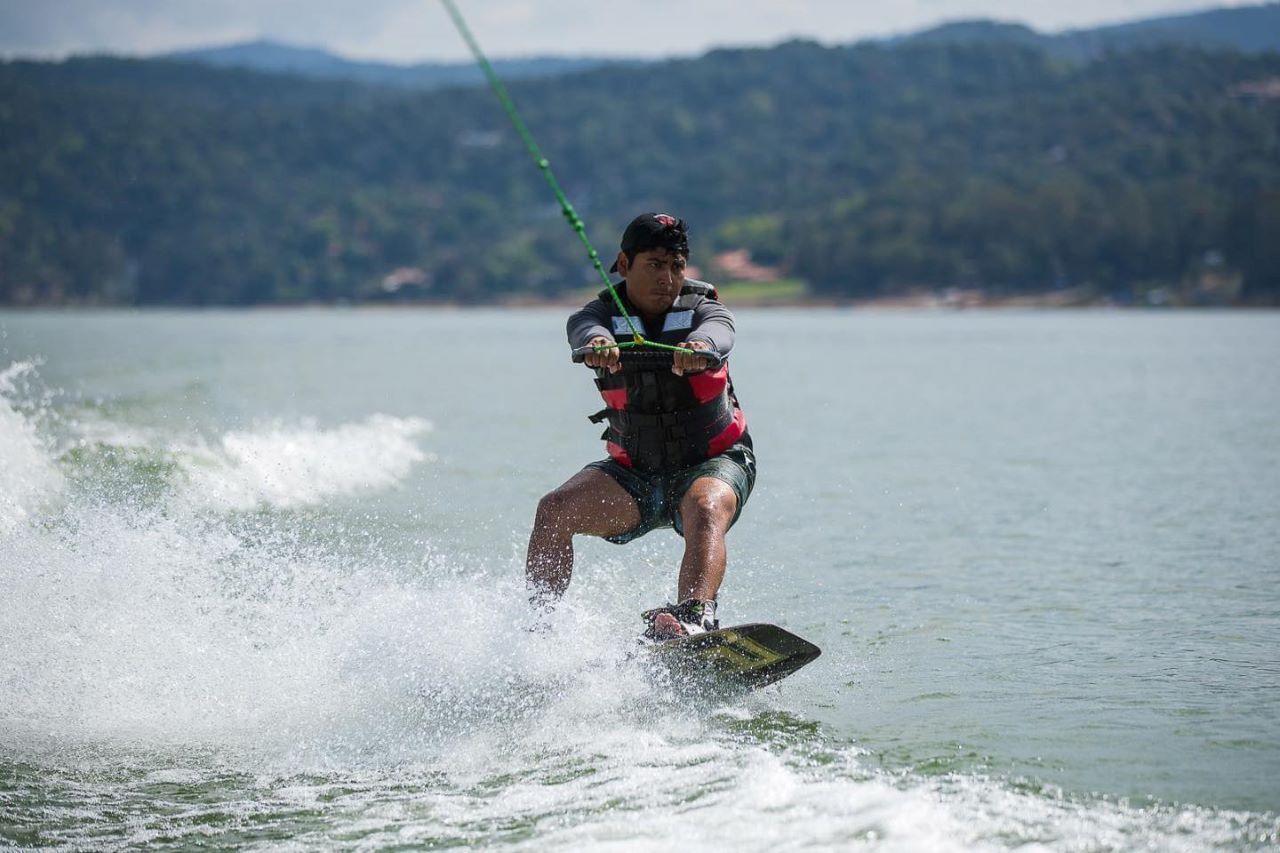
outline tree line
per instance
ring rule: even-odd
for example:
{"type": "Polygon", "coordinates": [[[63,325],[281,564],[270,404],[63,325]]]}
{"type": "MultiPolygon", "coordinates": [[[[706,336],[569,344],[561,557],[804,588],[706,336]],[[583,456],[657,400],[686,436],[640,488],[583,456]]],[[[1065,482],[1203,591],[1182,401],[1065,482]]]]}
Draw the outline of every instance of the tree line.
{"type": "MultiPolygon", "coordinates": [[[[702,57],[640,66],[609,66],[556,78],[511,83],[512,94],[603,254],[612,254],[622,226],[639,210],[670,210],[691,222],[694,260],[706,270],[715,251],[742,248],[823,296],[857,298],[960,286],[1018,295],[1076,288],[1126,301],[1158,288],[1187,294],[1224,281],[1229,301],[1276,305],[1280,294],[1280,57],[1170,46],[1110,55],[1079,64],[1021,44],[912,42],[829,47],[798,40],[767,49],[717,50],[702,57]]],[[[0,304],[232,305],[424,298],[476,302],[515,297],[553,297],[589,286],[595,274],[492,94],[474,87],[415,93],[175,62],[100,59],[0,64],[0,304]]]]}

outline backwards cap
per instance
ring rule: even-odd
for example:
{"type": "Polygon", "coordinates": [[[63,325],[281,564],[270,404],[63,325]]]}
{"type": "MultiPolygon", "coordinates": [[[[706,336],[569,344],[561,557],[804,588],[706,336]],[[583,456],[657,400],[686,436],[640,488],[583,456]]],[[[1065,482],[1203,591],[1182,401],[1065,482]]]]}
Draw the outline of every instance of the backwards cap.
{"type": "MultiPolygon", "coordinates": [[[[639,252],[662,248],[687,258],[689,254],[687,228],[684,221],[668,214],[651,212],[639,215],[628,225],[622,237],[620,248],[623,253],[630,257],[639,252]]],[[[609,272],[618,272],[616,260],[609,272]]]]}

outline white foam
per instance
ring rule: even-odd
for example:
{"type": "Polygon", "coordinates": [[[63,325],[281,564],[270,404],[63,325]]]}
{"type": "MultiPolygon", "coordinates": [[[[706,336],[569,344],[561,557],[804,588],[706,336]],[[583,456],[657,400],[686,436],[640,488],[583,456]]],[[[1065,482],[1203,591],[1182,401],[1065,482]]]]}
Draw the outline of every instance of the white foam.
{"type": "MultiPolygon", "coordinates": [[[[118,448],[158,455],[176,465],[160,482],[159,500],[140,505],[132,499],[135,474],[151,478],[153,469],[104,466],[76,455],[59,456],[38,427],[49,400],[25,404],[24,378],[33,375],[34,365],[21,362],[0,373],[0,735],[0,745],[28,747],[48,739],[168,741],[197,736],[222,742],[238,733],[324,729],[316,720],[347,715],[382,677],[346,678],[387,621],[403,626],[432,607],[418,591],[386,583],[374,558],[321,551],[301,543],[288,522],[244,531],[209,509],[292,508],[393,486],[428,456],[413,440],[430,427],[423,419],[378,415],[325,430],[309,422],[229,432],[212,442],[114,422],[93,411],[66,427],[69,445],[113,458],[118,448]],[[61,512],[42,526],[21,523],[52,495],[61,495],[61,512]],[[58,463],[80,467],[75,489],[67,487],[58,463]]],[[[393,636],[394,644],[415,641],[426,633],[393,636]]]]}
{"type": "MultiPolygon", "coordinates": [[[[335,737],[340,743],[380,739],[384,731],[403,732],[393,721],[405,696],[430,689],[447,690],[452,682],[423,669],[443,653],[467,660],[495,660],[489,649],[448,648],[457,619],[434,628],[429,614],[440,611],[449,595],[392,583],[373,565],[353,566],[346,556],[314,552],[291,541],[287,531],[255,530],[248,539],[218,521],[164,510],[141,512],[120,507],[80,507],[71,530],[20,530],[2,540],[11,559],[1,570],[5,594],[0,601],[0,745],[25,749],[51,734],[60,741],[235,744],[247,740],[288,752],[316,752],[306,746],[315,736],[335,737]]],[[[460,669],[458,685],[466,686],[474,671],[460,669]]],[[[485,633],[471,630],[465,636],[483,640],[485,633]]]]}
{"type": "Polygon", "coordinates": [[[17,406],[21,382],[34,376],[36,364],[30,361],[12,363],[0,373],[0,530],[12,528],[22,523],[47,500],[60,492],[64,480],[53,462],[33,420],[17,406]]]}
{"type": "MultiPolygon", "coordinates": [[[[867,766],[856,747],[815,732],[781,740],[757,737],[742,725],[787,699],[767,695],[716,713],[684,705],[652,687],[617,626],[634,612],[591,589],[592,609],[560,608],[547,635],[529,633],[517,565],[413,575],[255,528],[247,537],[216,515],[95,506],[75,509],[74,524],[58,531],[32,525],[3,537],[15,559],[0,571],[8,596],[0,596],[0,750],[57,767],[87,744],[113,752],[141,747],[160,770],[197,747],[214,757],[176,776],[145,774],[144,781],[213,779],[233,768],[255,777],[243,800],[266,822],[306,808],[317,816],[289,839],[299,849],[333,846],[337,838],[360,837],[367,847],[450,838],[475,846],[523,849],[873,849],[878,851],[1023,849],[1204,849],[1238,843],[1267,819],[1189,807],[1133,808],[1127,804],[1015,791],[999,781],[961,775],[938,778],[888,775],[867,766]],[[530,836],[503,827],[537,827],[530,836]]],[[[211,831],[197,808],[165,825],[171,838],[211,831]]],[[[93,806],[83,815],[86,836],[108,819],[93,806]]],[[[592,565],[583,582],[609,584],[608,571],[592,565]]],[[[128,838],[144,844],[147,822],[138,822],[128,838]]],[[[135,794],[143,810],[154,795],[143,788],[135,794]]],[[[120,783],[102,781],[116,804],[120,783]]]]}
{"type": "Polygon", "coordinates": [[[431,427],[423,418],[405,418],[376,414],[360,422],[324,429],[309,421],[292,427],[277,422],[255,430],[228,432],[212,446],[175,443],[171,449],[189,477],[188,498],[194,503],[220,509],[249,509],[260,506],[287,508],[318,504],[329,498],[387,488],[401,481],[417,463],[430,458],[413,440],[431,427]]]}

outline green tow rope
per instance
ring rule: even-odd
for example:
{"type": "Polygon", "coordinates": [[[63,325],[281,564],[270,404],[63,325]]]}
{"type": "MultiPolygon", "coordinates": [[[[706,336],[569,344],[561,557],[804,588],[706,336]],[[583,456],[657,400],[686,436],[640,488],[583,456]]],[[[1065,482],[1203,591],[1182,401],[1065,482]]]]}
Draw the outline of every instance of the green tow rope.
{"type": "Polygon", "coordinates": [[[551,169],[549,161],[543,155],[535,140],[520,116],[513,101],[474,37],[453,0],[441,0],[459,33],[467,44],[488,82],[560,204],[564,216],[587,250],[590,258],[617,307],[625,319],[632,335],[632,341],[617,343],[619,347],[643,346],[674,351],[687,351],[683,348],[646,340],[636,327],[602,264],[599,255],[587,236],[585,225],[562,190],[551,169]]]}

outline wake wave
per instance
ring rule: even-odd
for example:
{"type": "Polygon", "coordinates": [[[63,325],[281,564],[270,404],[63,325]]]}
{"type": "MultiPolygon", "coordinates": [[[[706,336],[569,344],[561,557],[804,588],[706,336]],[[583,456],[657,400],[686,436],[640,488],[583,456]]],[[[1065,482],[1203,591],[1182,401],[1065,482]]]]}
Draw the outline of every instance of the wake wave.
{"type": "Polygon", "coordinates": [[[331,497],[379,490],[398,484],[416,464],[430,458],[413,440],[430,429],[430,423],[420,418],[401,418],[378,414],[359,422],[321,430],[313,422],[291,427],[278,423],[259,430],[228,432],[212,446],[177,448],[178,456],[190,482],[189,499],[215,509],[249,509],[261,506],[289,508],[319,504],[331,497]]]}
{"type": "Polygon", "coordinates": [[[347,678],[369,643],[378,642],[407,662],[421,657],[418,640],[431,632],[401,630],[387,641],[385,625],[406,626],[433,606],[422,590],[390,580],[388,566],[366,539],[358,554],[344,554],[299,532],[288,518],[242,519],[234,511],[268,507],[286,511],[394,487],[429,456],[414,441],[431,428],[426,420],[380,415],[326,429],[309,422],[228,432],[211,441],[114,421],[98,412],[55,418],[31,361],[0,371],[0,713],[0,744],[32,746],[52,731],[62,738],[176,740],[289,728],[350,712],[378,678],[347,678]]]}

